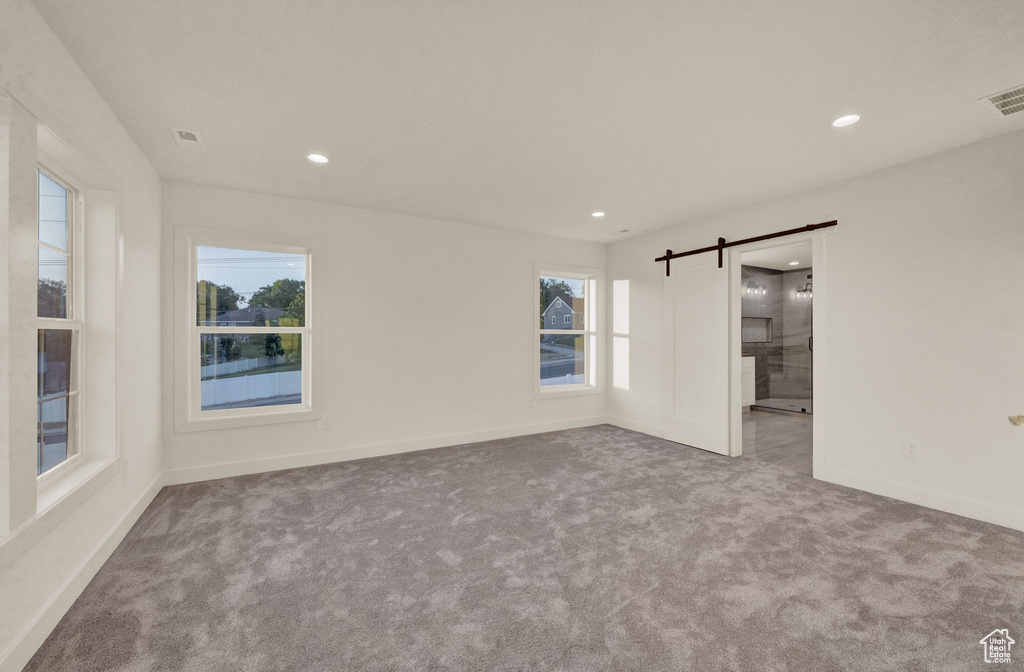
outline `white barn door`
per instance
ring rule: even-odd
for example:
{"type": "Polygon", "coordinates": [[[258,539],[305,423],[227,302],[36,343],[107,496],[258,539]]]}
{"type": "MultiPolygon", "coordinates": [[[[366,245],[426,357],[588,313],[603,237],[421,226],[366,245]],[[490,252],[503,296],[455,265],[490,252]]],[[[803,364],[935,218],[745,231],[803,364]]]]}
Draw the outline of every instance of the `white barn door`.
{"type": "Polygon", "coordinates": [[[725,255],[725,268],[718,268],[718,255],[712,252],[671,261],[671,275],[665,279],[663,314],[664,346],[664,430],[666,439],[724,455],[729,455],[729,334],[728,327],[729,305],[729,255],[725,255]]]}

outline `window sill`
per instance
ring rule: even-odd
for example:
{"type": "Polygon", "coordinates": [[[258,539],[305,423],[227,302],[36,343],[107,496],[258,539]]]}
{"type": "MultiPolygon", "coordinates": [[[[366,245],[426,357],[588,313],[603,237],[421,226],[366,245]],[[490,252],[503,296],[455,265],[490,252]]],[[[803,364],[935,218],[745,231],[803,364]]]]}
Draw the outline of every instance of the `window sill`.
{"type": "Polygon", "coordinates": [[[39,485],[37,492],[37,517],[43,515],[56,507],[70,506],[73,508],[89,497],[104,484],[115,471],[115,458],[95,458],[85,460],[61,473],[55,475],[39,485]],[[70,499],[72,504],[66,504],[70,499]]]}
{"type": "Polygon", "coordinates": [[[9,566],[109,482],[117,472],[118,460],[111,458],[96,458],[84,460],[66,471],[47,480],[39,485],[37,492],[37,515],[10,534],[0,545],[0,572],[9,566]]]}
{"type": "Polygon", "coordinates": [[[179,433],[244,427],[271,424],[319,420],[321,416],[318,410],[305,405],[293,410],[264,410],[269,407],[248,413],[186,419],[175,427],[175,431],[179,433]]]}
{"type": "Polygon", "coordinates": [[[592,385],[576,385],[574,386],[544,386],[536,388],[534,395],[535,399],[547,399],[586,395],[597,394],[603,392],[599,387],[592,385]]]}

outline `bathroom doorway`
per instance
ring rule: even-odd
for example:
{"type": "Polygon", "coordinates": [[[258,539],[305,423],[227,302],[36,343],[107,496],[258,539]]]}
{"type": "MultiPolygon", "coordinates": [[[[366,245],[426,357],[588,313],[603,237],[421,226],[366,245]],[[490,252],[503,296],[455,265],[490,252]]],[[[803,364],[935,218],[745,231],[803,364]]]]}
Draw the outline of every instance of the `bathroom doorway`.
{"type": "Polygon", "coordinates": [[[741,370],[742,457],[769,463],[808,475],[813,475],[813,417],[814,399],[813,358],[814,280],[811,239],[798,243],[740,252],[738,298],[740,318],[739,339],[741,370]]]}

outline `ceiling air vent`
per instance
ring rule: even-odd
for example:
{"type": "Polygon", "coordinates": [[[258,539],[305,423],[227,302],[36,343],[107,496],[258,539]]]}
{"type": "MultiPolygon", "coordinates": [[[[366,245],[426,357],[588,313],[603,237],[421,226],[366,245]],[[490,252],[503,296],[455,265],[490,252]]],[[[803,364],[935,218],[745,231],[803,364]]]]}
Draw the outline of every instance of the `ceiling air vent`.
{"type": "Polygon", "coordinates": [[[197,150],[205,150],[205,145],[201,135],[197,132],[171,127],[170,129],[178,145],[183,148],[197,150]]]}
{"type": "Polygon", "coordinates": [[[1024,111],[1024,86],[983,98],[982,101],[994,111],[1002,116],[1007,116],[1024,111]]]}

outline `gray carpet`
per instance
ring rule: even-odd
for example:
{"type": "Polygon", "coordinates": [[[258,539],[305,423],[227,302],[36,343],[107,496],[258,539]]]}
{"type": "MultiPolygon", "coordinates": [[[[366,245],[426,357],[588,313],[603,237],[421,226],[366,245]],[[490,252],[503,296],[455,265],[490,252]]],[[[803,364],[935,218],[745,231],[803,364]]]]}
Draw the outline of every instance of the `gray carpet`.
{"type": "Polygon", "coordinates": [[[576,670],[983,670],[981,638],[996,628],[1009,628],[1024,660],[1024,533],[824,483],[771,465],[724,458],[614,427],[604,426],[165,488],[32,660],[28,671],[79,671],[576,670]]]}

